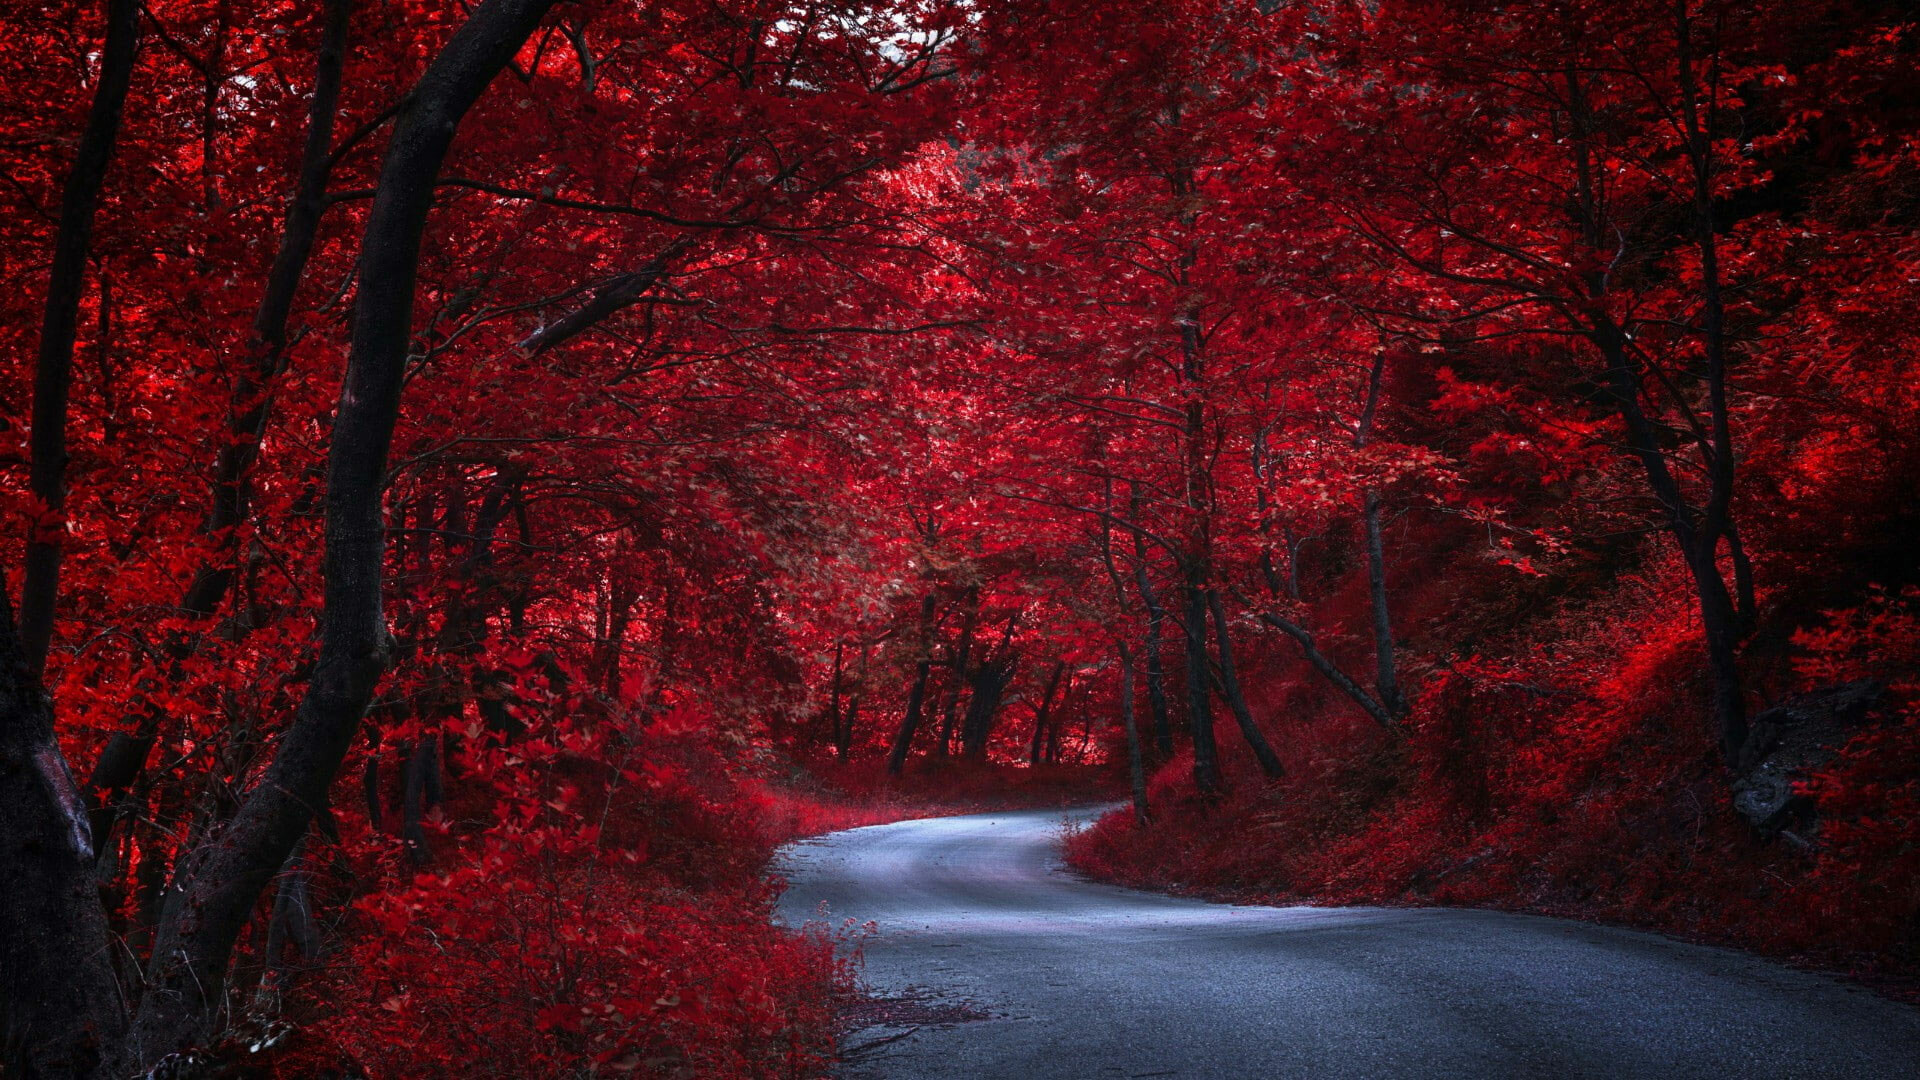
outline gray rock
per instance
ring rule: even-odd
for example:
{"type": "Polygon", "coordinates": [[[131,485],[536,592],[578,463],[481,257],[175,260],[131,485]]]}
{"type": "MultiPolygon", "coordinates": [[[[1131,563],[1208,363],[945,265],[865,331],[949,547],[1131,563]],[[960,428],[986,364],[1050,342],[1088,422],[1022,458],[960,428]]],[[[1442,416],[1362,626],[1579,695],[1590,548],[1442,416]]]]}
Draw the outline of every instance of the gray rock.
{"type": "Polygon", "coordinates": [[[1810,799],[1793,791],[1795,784],[1829,761],[1884,696],[1885,686],[1871,679],[1830,686],[1790,699],[1753,717],[1742,769],[1733,786],[1734,809],[1765,835],[1772,836],[1799,820],[1811,820],[1815,809],[1810,799]]]}

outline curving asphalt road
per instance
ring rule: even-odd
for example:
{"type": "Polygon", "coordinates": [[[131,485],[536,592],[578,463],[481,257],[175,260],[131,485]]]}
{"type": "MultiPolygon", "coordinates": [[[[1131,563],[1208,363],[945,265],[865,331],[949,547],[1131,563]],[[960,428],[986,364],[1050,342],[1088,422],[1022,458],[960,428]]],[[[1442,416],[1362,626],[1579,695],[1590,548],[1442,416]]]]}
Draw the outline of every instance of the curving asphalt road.
{"type": "Polygon", "coordinates": [[[1683,944],[1654,935],[1554,919],[1459,909],[1281,908],[1218,905],[1091,883],[1068,874],[1057,861],[1064,814],[1046,810],[918,820],[842,832],[793,845],[781,857],[790,884],[779,917],[791,926],[821,917],[876,922],[879,932],[866,944],[865,974],[875,994],[903,999],[887,1023],[852,1034],[844,1077],[883,1080],[1102,1080],[1106,1078],[1613,1078],[1867,1079],[1920,1077],[1920,1012],[1862,989],[1731,951],[1683,944]],[[955,1022],[971,1005],[983,1019],[955,1022]]]}

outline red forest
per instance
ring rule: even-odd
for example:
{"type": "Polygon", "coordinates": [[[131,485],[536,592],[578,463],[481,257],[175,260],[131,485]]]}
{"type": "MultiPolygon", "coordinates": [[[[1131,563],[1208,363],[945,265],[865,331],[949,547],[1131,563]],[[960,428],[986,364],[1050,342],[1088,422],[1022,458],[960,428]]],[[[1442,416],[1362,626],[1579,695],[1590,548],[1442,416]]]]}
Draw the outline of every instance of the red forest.
{"type": "Polygon", "coordinates": [[[1070,864],[1097,879],[1238,901],[1489,906],[1621,923],[1748,948],[1910,992],[1920,968],[1920,33],[1907,6],[1875,0],[1175,0],[1141,5],[1054,0],[32,0],[0,13],[0,581],[0,1075],[25,1078],[231,1075],[817,1077],[833,1062],[862,928],[775,926],[773,850],[808,833],[965,808],[1126,801],[1067,842],[1070,864]]]}

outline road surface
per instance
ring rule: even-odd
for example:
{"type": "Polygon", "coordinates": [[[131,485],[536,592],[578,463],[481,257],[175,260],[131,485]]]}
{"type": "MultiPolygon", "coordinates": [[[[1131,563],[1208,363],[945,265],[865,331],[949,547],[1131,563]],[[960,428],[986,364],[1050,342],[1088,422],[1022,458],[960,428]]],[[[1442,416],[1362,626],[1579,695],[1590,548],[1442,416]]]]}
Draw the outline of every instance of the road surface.
{"type": "Polygon", "coordinates": [[[1219,905],[1090,883],[1060,868],[1063,813],[1048,810],[917,820],[843,832],[795,844],[781,858],[790,883],[779,917],[791,926],[816,918],[874,920],[879,930],[866,946],[865,974],[875,994],[900,1000],[884,1023],[850,1035],[843,1076],[860,1080],[1103,1080],[1107,1078],[1582,1078],[1833,1078],[1920,1078],[1920,1012],[1863,989],[1731,951],[1684,944],[1649,934],[1539,917],[1456,909],[1282,908],[1219,905]]]}

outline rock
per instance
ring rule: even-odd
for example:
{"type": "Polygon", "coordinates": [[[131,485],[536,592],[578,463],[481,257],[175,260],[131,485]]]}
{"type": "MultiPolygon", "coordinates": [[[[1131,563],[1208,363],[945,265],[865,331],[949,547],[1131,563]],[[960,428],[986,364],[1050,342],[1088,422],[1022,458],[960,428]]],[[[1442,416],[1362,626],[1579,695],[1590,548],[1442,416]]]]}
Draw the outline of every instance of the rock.
{"type": "Polygon", "coordinates": [[[1765,836],[1772,837],[1797,820],[1810,819],[1815,809],[1808,798],[1794,794],[1793,785],[1827,762],[1884,696],[1885,686],[1871,679],[1830,686],[1790,699],[1753,717],[1748,742],[1742,756],[1744,764],[1733,786],[1734,808],[1765,836]]]}

